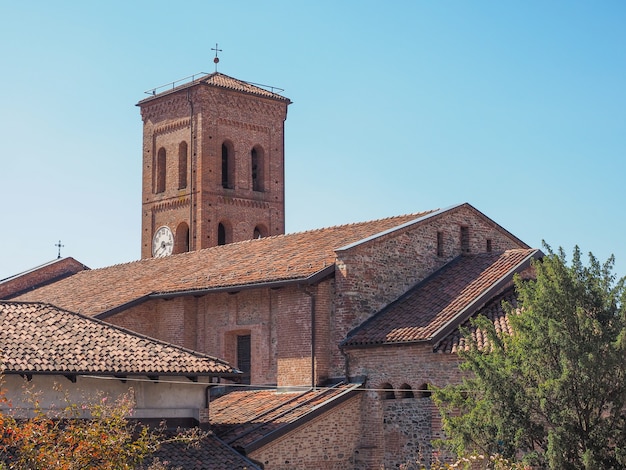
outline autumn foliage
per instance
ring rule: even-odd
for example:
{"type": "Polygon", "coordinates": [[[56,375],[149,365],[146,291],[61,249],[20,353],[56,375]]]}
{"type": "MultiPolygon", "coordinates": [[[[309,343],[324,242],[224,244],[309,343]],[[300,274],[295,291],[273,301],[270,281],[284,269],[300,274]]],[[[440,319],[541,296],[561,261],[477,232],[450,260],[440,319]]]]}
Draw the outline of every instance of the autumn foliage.
{"type": "Polygon", "coordinates": [[[33,406],[30,417],[20,417],[19,410],[12,409],[6,399],[4,393],[0,392],[0,401],[9,412],[0,414],[0,470],[19,469],[40,470],[75,470],[92,469],[117,470],[141,468],[144,463],[163,441],[162,431],[148,428],[128,419],[132,415],[134,403],[132,392],[113,400],[101,395],[85,404],[77,405],[66,400],[63,408],[52,412],[42,410],[36,395],[27,390],[33,406]]]}

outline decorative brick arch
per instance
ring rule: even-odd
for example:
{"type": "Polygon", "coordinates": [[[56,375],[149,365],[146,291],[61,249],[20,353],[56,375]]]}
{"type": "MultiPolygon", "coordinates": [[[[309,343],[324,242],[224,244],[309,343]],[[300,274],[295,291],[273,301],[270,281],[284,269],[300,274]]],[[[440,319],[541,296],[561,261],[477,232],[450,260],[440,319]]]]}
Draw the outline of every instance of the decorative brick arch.
{"type": "Polygon", "coordinates": [[[382,400],[387,400],[394,399],[396,398],[394,388],[390,383],[387,382],[382,384],[379,388],[380,389],[379,393],[382,400]]]}
{"type": "Polygon", "coordinates": [[[420,398],[430,398],[432,394],[432,392],[429,387],[428,383],[423,383],[418,389],[417,393],[417,397],[420,398]]]}
{"type": "Polygon", "coordinates": [[[414,398],[414,393],[411,387],[411,386],[406,383],[405,383],[400,386],[399,391],[399,398],[414,398]]]}

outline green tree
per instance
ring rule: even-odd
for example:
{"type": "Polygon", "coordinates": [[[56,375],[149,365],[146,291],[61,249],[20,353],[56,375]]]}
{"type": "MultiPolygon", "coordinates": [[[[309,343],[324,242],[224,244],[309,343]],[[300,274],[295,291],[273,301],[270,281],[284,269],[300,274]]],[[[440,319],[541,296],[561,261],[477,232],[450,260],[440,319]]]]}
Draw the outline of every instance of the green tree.
{"type": "Polygon", "coordinates": [[[515,279],[518,302],[517,306],[505,305],[512,331],[510,335],[496,332],[494,325],[483,317],[475,320],[475,326],[486,333],[490,341],[489,351],[479,350],[469,331],[464,331],[471,345],[470,350],[462,353],[462,368],[470,373],[462,384],[437,390],[433,396],[441,411],[449,446],[460,455],[473,451],[503,455],[508,458],[522,457],[528,462],[555,469],[626,469],[626,316],[624,278],[617,281],[613,273],[614,257],[602,264],[590,253],[588,265],[582,264],[580,250],[576,246],[569,266],[562,248],[557,254],[546,245],[547,256],[533,265],[536,274],[534,280],[515,279]]]}

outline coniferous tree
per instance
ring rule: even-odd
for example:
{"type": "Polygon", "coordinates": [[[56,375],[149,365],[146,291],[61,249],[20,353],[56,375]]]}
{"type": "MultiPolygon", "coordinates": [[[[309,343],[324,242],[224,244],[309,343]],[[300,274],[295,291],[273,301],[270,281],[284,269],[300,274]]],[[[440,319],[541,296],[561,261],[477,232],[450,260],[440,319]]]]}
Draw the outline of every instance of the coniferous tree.
{"type": "Polygon", "coordinates": [[[434,397],[442,413],[449,446],[459,454],[475,451],[503,455],[510,458],[521,457],[538,465],[555,469],[626,469],[626,316],[624,277],[616,282],[613,256],[602,265],[590,252],[588,265],[582,264],[580,250],[576,246],[569,266],[562,249],[555,253],[546,245],[547,256],[534,264],[535,280],[525,281],[518,277],[515,281],[518,300],[517,306],[505,305],[512,331],[510,335],[496,332],[493,323],[484,318],[475,320],[475,326],[485,332],[490,340],[489,351],[480,350],[468,331],[464,332],[471,343],[470,350],[462,353],[462,368],[470,373],[464,383],[435,391],[434,397]]]}

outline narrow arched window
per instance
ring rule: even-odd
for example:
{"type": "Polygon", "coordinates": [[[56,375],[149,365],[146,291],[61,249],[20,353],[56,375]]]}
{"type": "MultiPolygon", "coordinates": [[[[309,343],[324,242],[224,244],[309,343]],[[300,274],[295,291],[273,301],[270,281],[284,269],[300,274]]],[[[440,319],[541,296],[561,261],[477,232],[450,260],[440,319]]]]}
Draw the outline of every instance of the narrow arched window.
{"type": "Polygon", "coordinates": [[[267,236],[267,232],[266,228],[262,225],[258,225],[254,228],[253,235],[253,239],[257,239],[266,237],[267,236]]]}
{"type": "Polygon", "coordinates": [[[221,172],[222,187],[230,189],[234,188],[234,154],[232,146],[229,142],[224,142],[222,145],[221,172]]]}
{"type": "Polygon", "coordinates": [[[221,222],[218,226],[218,245],[225,245],[226,243],[226,229],[225,227],[221,222]]]}
{"type": "Polygon", "coordinates": [[[166,153],[165,149],[161,147],[157,153],[156,170],[155,193],[161,193],[165,191],[166,179],[166,153]]]}
{"type": "Polygon", "coordinates": [[[174,253],[182,253],[189,252],[190,245],[189,234],[190,234],[189,227],[185,222],[181,222],[176,229],[175,240],[174,253]]]}
{"type": "Polygon", "coordinates": [[[399,391],[400,398],[414,398],[414,394],[409,384],[404,383],[406,384],[401,385],[399,391]]]}
{"type": "Polygon", "coordinates": [[[178,188],[183,189],[187,187],[187,181],[188,159],[188,148],[187,143],[183,141],[179,145],[179,154],[178,177],[178,188]]]}
{"type": "Polygon", "coordinates": [[[386,400],[395,399],[395,395],[394,390],[392,385],[388,383],[385,383],[381,385],[380,395],[381,399],[386,400]]]}
{"type": "Polygon", "coordinates": [[[461,226],[460,229],[460,238],[461,250],[462,254],[469,254],[470,252],[470,240],[469,227],[465,226],[461,226]]]}
{"type": "Polygon", "coordinates": [[[262,148],[256,145],[251,151],[251,165],[252,185],[253,191],[257,191],[261,192],[264,191],[264,153],[262,148]]]}

